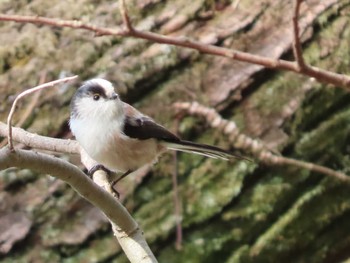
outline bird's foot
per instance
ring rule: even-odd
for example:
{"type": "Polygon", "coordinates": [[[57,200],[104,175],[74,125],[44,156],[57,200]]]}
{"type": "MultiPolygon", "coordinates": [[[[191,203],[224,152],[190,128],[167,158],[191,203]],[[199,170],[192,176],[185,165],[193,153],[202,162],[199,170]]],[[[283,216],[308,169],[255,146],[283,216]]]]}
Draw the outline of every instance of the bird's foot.
{"type": "MultiPolygon", "coordinates": [[[[94,166],[88,171],[88,176],[91,178],[96,171],[101,170],[102,170],[107,173],[108,177],[109,176],[113,173],[112,171],[108,169],[104,166],[100,164],[98,164],[94,166]]],[[[119,199],[120,197],[120,195],[118,191],[113,188],[115,187],[113,187],[116,183],[116,181],[119,181],[119,177],[118,179],[113,181],[109,183],[109,190],[115,198],[119,199]]]]}
{"type": "Polygon", "coordinates": [[[96,171],[101,170],[105,171],[108,174],[106,175],[111,175],[112,173],[112,171],[108,169],[104,166],[100,164],[96,164],[98,165],[94,165],[88,172],[88,175],[91,179],[93,175],[96,171]]]}
{"type": "Polygon", "coordinates": [[[111,182],[110,185],[112,191],[114,196],[118,199],[120,198],[120,195],[118,191],[116,190],[115,190],[114,186],[120,181],[132,172],[132,171],[129,170],[127,171],[119,177],[111,182]]]}
{"type": "Polygon", "coordinates": [[[127,171],[115,180],[113,181],[112,182],[112,186],[114,186],[120,181],[124,178],[131,173],[133,172],[130,170],[129,170],[127,171]]]}

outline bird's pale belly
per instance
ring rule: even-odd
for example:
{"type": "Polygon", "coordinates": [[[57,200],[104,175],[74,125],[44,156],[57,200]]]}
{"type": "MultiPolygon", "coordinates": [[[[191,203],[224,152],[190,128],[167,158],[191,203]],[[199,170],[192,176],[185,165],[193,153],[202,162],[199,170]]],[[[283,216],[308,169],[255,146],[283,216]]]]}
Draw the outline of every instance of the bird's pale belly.
{"type": "Polygon", "coordinates": [[[125,172],[130,170],[133,171],[147,164],[151,164],[156,161],[158,156],[165,148],[158,143],[155,139],[142,140],[132,139],[124,137],[119,137],[114,139],[113,143],[101,147],[99,152],[97,152],[91,157],[103,165],[107,168],[114,171],[125,172]]]}

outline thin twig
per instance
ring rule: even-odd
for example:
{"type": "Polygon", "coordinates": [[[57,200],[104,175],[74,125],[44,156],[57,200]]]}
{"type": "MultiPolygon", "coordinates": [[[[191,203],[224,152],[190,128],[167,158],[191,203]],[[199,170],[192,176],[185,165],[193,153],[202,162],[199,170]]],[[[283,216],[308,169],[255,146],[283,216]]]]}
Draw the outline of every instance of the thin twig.
{"type": "MultiPolygon", "coordinates": [[[[39,91],[35,93],[27,108],[26,108],[24,113],[21,117],[19,121],[15,124],[18,127],[22,127],[22,125],[26,122],[28,118],[32,113],[36,106],[40,97],[42,90],[39,90],[39,91]]],[[[46,73],[43,73],[40,78],[39,83],[39,85],[44,84],[46,81],[46,73]]]]}
{"type": "MultiPolygon", "coordinates": [[[[39,99],[41,92],[42,91],[38,91],[33,97],[29,104],[24,113],[21,117],[19,121],[14,125],[18,127],[22,127],[22,126],[33,111],[39,99]]],[[[45,82],[46,74],[45,72],[44,74],[42,74],[39,81],[39,85],[44,83],[45,82]]],[[[0,144],[0,148],[4,147],[8,142],[8,140],[6,137],[0,144]]]]}
{"type": "Polygon", "coordinates": [[[250,152],[262,162],[273,165],[290,165],[329,176],[349,184],[350,186],[350,177],[345,174],[320,165],[281,156],[278,156],[270,151],[263,143],[248,136],[240,132],[237,126],[234,122],[222,118],[215,109],[206,107],[196,102],[192,103],[175,103],[174,107],[179,110],[185,110],[190,114],[204,117],[208,123],[212,127],[223,132],[229,139],[235,148],[250,152]]]}
{"type": "Polygon", "coordinates": [[[303,57],[301,44],[300,37],[298,18],[299,18],[300,6],[303,1],[304,0],[295,0],[294,5],[294,14],[292,19],[293,23],[293,31],[294,35],[293,48],[293,53],[300,71],[304,69],[306,66],[305,62],[303,57]]]}
{"type": "Polygon", "coordinates": [[[297,160],[290,158],[279,156],[275,156],[275,164],[280,165],[290,165],[306,169],[311,171],[316,172],[330,176],[335,178],[341,181],[346,183],[350,183],[350,177],[345,174],[320,165],[299,160],[297,160]]]}
{"type": "Polygon", "coordinates": [[[45,17],[37,16],[28,16],[14,15],[0,14],[0,21],[11,21],[23,23],[31,23],[45,25],[49,25],[55,27],[61,27],[59,28],[67,27],[77,29],[82,29],[94,32],[100,35],[108,35],[121,36],[125,34],[123,30],[100,27],[87,23],[84,23],[78,20],[68,20],[54,19],[45,17]]]}
{"type": "Polygon", "coordinates": [[[211,45],[204,44],[198,41],[191,40],[184,37],[172,37],[146,31],[140,31],[132,27],[132,30],[124,30],[99,27],[89,24],[82,23],[81,21],[71,20],[66,20],[54,19],[36,16],[24,16],[0,14],[0,21],[13,21],[23,23],[28,23],[43,24],[60,27],[66,27],[83,29],[91,31],[98,35],[106,35],[130,37],[145,39],[159,43],[185,47],[197,50],[203,53],[208,54],[225,57],[240,61],[260,65],[269,68],[285,70],[299,73],[316,79],[321,82],[327,83],[342,87],[348,90],[350,89],[350,76],[336,73],[325,70],[312,66],[308,66],[301,70],[298,65],[294,62],[279,59],[275,59],[227,48],[211,45]]]}
{"type": "Polygon", "coordinates": [[[14,101],[7,119],[8,131],[8,137],[9,149],[13,151],[12,131],[12,118],[16,108],[18,101],[22,98],[32,93],[40,90],[46,88],[54,86],[60,83],[64,83],[75,79],[79,76],[74,76],[72,77],[68,77],[50,82],[43,84],[27,90],[19,94],[14,101]]]}
{"type": "Polygon", "coordinates": [[[128,31],[128,32],[132,32],[134,30],[131,23],[130,18],[128,14],[127,8],[126,5],[125,0],[120,0],[119,2],[121,15],[124,23],[128,31]]]}

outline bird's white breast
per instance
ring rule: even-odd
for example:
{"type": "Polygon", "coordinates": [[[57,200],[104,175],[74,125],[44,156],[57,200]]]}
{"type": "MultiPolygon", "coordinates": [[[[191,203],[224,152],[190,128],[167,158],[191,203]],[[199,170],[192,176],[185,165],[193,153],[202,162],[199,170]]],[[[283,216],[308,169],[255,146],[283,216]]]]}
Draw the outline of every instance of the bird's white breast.
{"type": "Polygon", "coordinates": [[[144,140],[132,139],[122,133],[123,120],[113,119],[115,120],[109,122],[101,120],[101,119],[97,122],[90,119],[72,119],[70,122],[71,129],[77,140],[87,153],[92,158],[109,169],[115,171],[125,172],[129,170],[133,171],[147,164],[155,161],[157,157],[165,148],[159,144],[153,139],[144,140]]]}
{"type": "Polygon", "coordinates": [[[106,121],[100,120],[96,121],[92,119],[72,119],[70,122],[70,127],[72,132],[75,136],[77,140],[87,153],[94,159],[99,162],[101,162],[101,156],[106,148],[111,142],[116,133],[119,133],[121,129],[121,122],[116,119],[113,121],[106,121]]]}

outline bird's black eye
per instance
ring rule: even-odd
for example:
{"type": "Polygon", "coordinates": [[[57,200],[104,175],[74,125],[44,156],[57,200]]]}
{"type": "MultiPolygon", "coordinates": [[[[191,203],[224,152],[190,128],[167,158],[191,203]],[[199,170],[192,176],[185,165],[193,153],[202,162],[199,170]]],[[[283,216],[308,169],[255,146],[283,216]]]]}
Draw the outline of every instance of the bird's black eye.
{"type": "Polygon", "coordinates": [[[93,99],[96,101],[98,101],[100,99],[100,95],[96,93],[96,94],[93,95],[93,99]]]}

